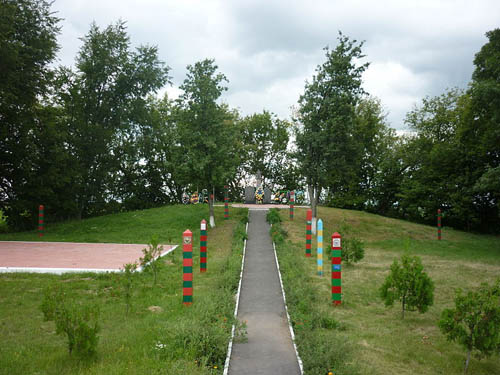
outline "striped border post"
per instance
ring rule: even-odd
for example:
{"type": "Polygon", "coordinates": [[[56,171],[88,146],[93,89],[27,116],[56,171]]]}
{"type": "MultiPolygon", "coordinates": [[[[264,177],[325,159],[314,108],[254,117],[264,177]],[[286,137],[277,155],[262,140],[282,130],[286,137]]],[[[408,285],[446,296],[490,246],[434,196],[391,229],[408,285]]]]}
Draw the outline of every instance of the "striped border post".
{"type": "Polygon", "coordinates": [[[332,264],[331,272],[332,282],[332,301],[334,305],[340,305],[341,303],[342,290],[341,287],[341,235],[336,232],[332,236],[332,242],[331,246],[332,252],[332,258],[331,256],[332,264]]]}
{"type": "Polygon", "coordinates": [[[228,205],[229,201],[228,192],[228,185],[225,185],[224,187],[225,191],[224,204],[224,218],[225,220],[229,219],[229,209],[228,205]]]}
{"type": "Polygon", "coordinates": [[[191,305],[193,302],[193,267],[192,246],[193,248],[192,240],[193,236],[191,231],[188,228],[183,234],[183,305],[191,305]]]}
{"type": "Polygon", "coordinates": [[[439,208],[437,211],[437,222],[438,236],[438,240],[441,240],[441,218],[442,216],[441,211],[439,208]]]}
{"type": "Polygon", "coordinates": [[[311,257],[312,233],[312,227],[311,229],[312,223],[312,210],[308,208],[306,216],[306,257],[311,257]]]}
{"type": "Polygon", "coordinates": [[[44,205],[39,205],[38,224],[38,235],[39,237],[43,237],[44,231],[44,205]]]}
{"type": "Polygon", "coordinates": [[[323,223],[321,219],[319,219],[317,223],[317,267],[318,275],[321,276],[323,275],[323,223]]]}
{"type": "Polygon", "coordinates": [[[290,193],[290,206],[289,210],[290,220],[293,220],[294,216],[294,200],[295,202],[294,195],[295,195],[293,189],[290,193]]]}
{"type": "Polygon", "coordinates": [[[207,224],[206,220],[203,219],[201,222],[200,229],[200,272],[206,272],[207,268],[207,224]]]}

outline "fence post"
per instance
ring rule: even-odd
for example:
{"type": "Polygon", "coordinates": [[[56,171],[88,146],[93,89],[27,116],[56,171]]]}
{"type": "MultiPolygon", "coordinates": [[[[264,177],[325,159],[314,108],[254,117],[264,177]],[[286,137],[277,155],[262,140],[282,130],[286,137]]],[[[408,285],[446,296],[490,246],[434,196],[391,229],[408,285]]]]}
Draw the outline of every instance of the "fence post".
{"type": "Polygon", "coordinates": [[[342,290],[341,287],[341,235],[336,232],[332,236],[332,242],[331,246],[332,252],[331,260],[332,266],[331,272],[332,282],[332,301],[334,305],[340,305],[341,303],[342,290]]]}
{"type": "Polygon", "coordinates": [[[293,220],[294,216],[294,200],[295,202],[294,195],[295,195],[293,189],[290,193],[290,205],[289,210],[290,220],[293,220]]]}
{"type": "Polygon", "coordinates": [[[203,219],[201,222],[200,229],[200,272],[205,272],[207,269],[207,224],[206,220],[203,219]]]}
{"type": "Polygon", "coordinates": [[[438,240],[441,240],[441,211],[439,208],[437,211],[437,220],[438,236],[438,240]]]}
{"type": "Polygon", "coordinates": [[[311,253],[312,235],[311,227],[312,223],[312,210],[308,208],[306,216],[306,257],[311,257],[311,253]]]}
{"type": "Polygon", "coordinates": [[[225,220],[229,219],[229,211],[228,204],[229,200],[228,193],[228,185],[225,185],[224,187],[225,191],[224,204],[224,218],[225,220]]]}
{"type": "Polygon", "coordinates": [[[317,267],[318,275],[322,276],[323,274],[323,223],[321,219],[319,219],[317,223],[317,267]]]}
{"type": "Polygon", "coordinates": [[[39,205],[38,224],[38,235],[39,237],[43,237],[44,231],[44,205],[39,205]]]}
{"type": "Polygon", "coordinates": [[[188,228],[183,234],[183,301],[184,305],[191,305],[193,302],[193,269],[192,246],[192,233],[188,228]]]}

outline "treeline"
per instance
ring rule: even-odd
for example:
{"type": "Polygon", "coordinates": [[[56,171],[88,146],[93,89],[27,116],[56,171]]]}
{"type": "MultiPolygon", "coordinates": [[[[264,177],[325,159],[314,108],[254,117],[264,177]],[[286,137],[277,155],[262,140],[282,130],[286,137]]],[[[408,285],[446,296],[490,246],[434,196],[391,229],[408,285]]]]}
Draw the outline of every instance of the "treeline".
{"type": "Polygon", "coordinates": [[[326,49],[326,61],[318,67],[312,81],[306,83],[296,115],[297,160],[308,187],[314,210],[315,203],[322,200],[330,206],[363,210],[385,215],[431,224],[436,222],[437,209],[442,209],[445,224],[463,229],[499,233],[500,227],[500,28],[486,33],[488,41],[476,55],[474,61],[475,69],[468,90],[452,89],[437,97],[424,99],[421,104],[407,114],[405,122],[411,131],[408,135],[397,136],[387,123],[380,102],[366,94],[362,87],[362,74],[369,64],[363,63],[362,44],[340,34],[337,47],[333,50],[326,49]]]}
{"type": "Polygon", "coordinates": [[[119,22],[104,28],[92,24],[75,59],[75,67],[52,67],[58,48],[59,19],[50,11],[50,3],[42,0],[3,0],[0,4],[0,205],[12,230],[35,227],[38,204],[45,204],[48,221],[79,218],[181,202],[183,193],[206,189],[222,199],[224,185],[229,185],[232,200],[241,199],[244,185],[260,170],[266,185],[275,188],[308,190],[313,206],[319,201],[332,206],[364,210],[433,224],[437,208],[443,209],[445,224],[467,229],[498,232],[500,226],[499,209],[500,187],[500,33],[498,29],[487,33],[489,41],[476,56],[474,74],[469,88],[464,91],[453,89],[436,98],[427,98],[407,115],[406,123],[413,133],[399,137],[387,123],[382,104],[363,90],[361,77],[369,63],[362,63],[362,44],[341,34],[334,50],[326,49],[326,62],[319,66],[312,80],[307,82],[290,123],[266,111],[245,117],[219,100],[229,83],[212,59],[207,59],[188,66],[179,99],[160,98],[157,93],[172,81],[170,68],[159,59],[157,47],[146,45],[133,49],[124,22],[119,22]]]}
{"type": "Polygon", "coordinates": [[[186,78],[181,86],[183,93],[177,100],[157,96],[158,91],[171,81],[170,69],[158,56],[157,47],[143,45],[133,50],[123,21],[102,29],[94,24],[82,39],[83,43],[76,57],[74,68],[51,66],[58,49],[56,41],[60,21],[50,10],[50,3],[39,0],[6,1],[0,2],[1,45],[0,112],[1,129],[0,148],[0,206],[12,229],[30,229],[36,224],[38,204],[45,204],[47,218],[52,221],[92,216],[125,210],[145,208],[181,201],[182,193],[206,189],[221,196],[224,185],[231,182],[233,194],[238,194],[238,182],[260,168],[267,181],[282,181],[288,173],[281,170],[289,138],[288,123],[267,112],[243,118],[218,100],[228,80],[218,70],[214,61],[207,59],[188,66],[186,78]]]}

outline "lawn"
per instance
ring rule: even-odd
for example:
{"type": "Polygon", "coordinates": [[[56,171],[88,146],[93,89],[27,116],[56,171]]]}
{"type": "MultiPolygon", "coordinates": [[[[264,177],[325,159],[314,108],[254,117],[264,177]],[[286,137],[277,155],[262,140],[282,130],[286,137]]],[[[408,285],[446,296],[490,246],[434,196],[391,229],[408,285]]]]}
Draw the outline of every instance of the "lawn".
{"type": "MultiPolygon", "coordinates": [[[[365,258],[354,266],[344,266],[342,274],[343,302],[340,307],[332,307],[330,291],[331,278],[329,261],[325,260],[323,277],[316,276],[315,241],[313,241],[313,258],[305,258],[305,209],[297,209],[294,221],[289,220],[287,210],[281,210],[282,226],[288,233],[288,241],[277,247],[287,295],[291,294],[290,300],[293,323],[299,334],[299,351],[310,371],[305,374],[326,374],[330,369],[336,374],[462,374],[466,352],[457,344],[448,342],[436,326],[442,310],[454,306],[453,299],[457,287],[469,291],[484,282],[491,284],[500,276],[500,237],[474,234],[443,228],[443,240],[438,242],[436,228],[378,216],[362,212],[320,207],[318,215],[324,222],[325,254],[329,254],[329,245],[332,232],[339,230],[340,222],[344,220],[351,226],[351,233],[365,242],[365,258]],[[425,270],[435,283],[434,304],[427,313],[409,312],[402,321],[400,304],[390,308],[384,306],[378,291],[385,278],[394,259],[400,257],[405,251],[422,258],[425,270]],[[324,353],[327,346],[339,346],[343,348],[334,355],[345,355],[345,360],[332,365],[327,363],[322,367],[313,365],[322,362],[317,353],[324,353]],[[298,292],[292,288],[299,289],[299,295],[313,294],[306,306],[301,306],[299,298],[293,298],[298,292]],[[314,332],[316,337],[312,341],[307,332],[314,332]],[[313,323],[306,321],[312,318],[321,323],[313,323]],[[308,349],[312,342],[316,347],[308,349]]],[[[500,359],[498,354],[490,358],[472,360],[469,369],[469,374],[500,374],[500,359]]]]}
{"type": "MultiPolygon", "coordinates": [[[[199,274],[199,225],[202,218],[207,219],[208,206],[172,206],[94,218],[86,220],[49,225],[43,240],[50,241],[141,243],[147,243],[153,235],[157,235],[162,243],[181,244],[183,231],[188,228],[194,233],[194,263],[193,267],[194,285],[194,304],[188,307],[182,305],[182,246],[162,259],[157,284],[153,286],[153,275],[147,272],[134,274],[130,313],[126,313],[123,274],[65,274],[60,276],[41,274],[0,274],[0,333],[2,340],[0,347],[0,374],[221,374],[233,322],[234,296],[238,285],[247,209],[232,209],[230,220],[223,220],[223,207],[215,210],[217,227],[208,231],[208,272],[199,274]],[[90,360],[82,360],[73,354],[69,355],[65,336],[56,335],[54,322],[45,322],[40,307],[46,287],[61,285],[76,303],[97,305],[100,309],[100,330],[96,357],[90,360]]],[[[0,240],[38,240],[36,232],[0,234],[0,240]]]]}

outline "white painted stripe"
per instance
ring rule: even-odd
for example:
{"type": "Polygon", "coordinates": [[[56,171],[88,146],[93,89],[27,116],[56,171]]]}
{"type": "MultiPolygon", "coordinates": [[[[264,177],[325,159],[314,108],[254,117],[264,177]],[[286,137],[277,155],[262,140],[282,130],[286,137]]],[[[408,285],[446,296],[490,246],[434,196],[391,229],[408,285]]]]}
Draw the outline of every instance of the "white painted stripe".
{"type": "MultiPolygon", "coordinates": [[[[242,281],[245,259],[247,241],[245,238],[243,248],[242,261],[240,273],[240,277],[238,289],[236,297],[236,301],[234,313],[234,317],[237,318],[238,310],[239,306],[240,296],[242,281]]],[[[228,345],[227,354],[225,362],[223,375],[228,375],[230,360],[235,331],[235,324],[232,325],[231,337],[228,345]]],[[[248,221],[246,227],[246,235],[248,232],[248,221]]]]}
{"type": "MultiPolygon", "coordinates": [[[[0,267],[0,273],[12,273],[16,272],[35,273],[61,274],[68,273],[97,273],[116,272],[120,272],[124,269],[105,269],[83,268],[50,268],[28,267],[0,267]]],[[[162,253],[159,257],[162,257],[167,255],[176,249],[178,246],[177,244],[170,249],[162,253]]],[[[136,272],[141,272],[143,267],[138,267],[136,272]]]]}
{"type": "Polygon", "coordinates": [[[286,297],[284,289],[280,270],[279,263],[277,256],[276,249],[274,241],[273,242],[273,247],[275,258],[277,268],[283,297],[284,301],[287,318],[293,345],[296,355],[300,370],[301,375],[305,374],[304,373],[302,360],[301,360],[295,341],[295,336],[293,328],[291,324],[290,316],[289,315],[286,301],[286,297]]]}

